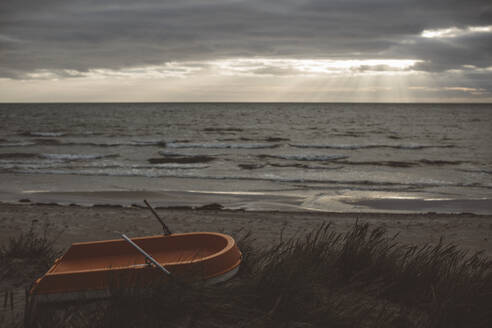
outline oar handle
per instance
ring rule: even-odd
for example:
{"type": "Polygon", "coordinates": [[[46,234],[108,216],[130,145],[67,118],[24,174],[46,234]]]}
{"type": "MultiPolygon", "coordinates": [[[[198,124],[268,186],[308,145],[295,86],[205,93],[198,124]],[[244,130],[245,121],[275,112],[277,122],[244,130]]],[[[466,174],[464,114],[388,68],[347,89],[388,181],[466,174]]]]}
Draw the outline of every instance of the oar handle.
{"type": "Polygon", "coordinates": [[[163,229],[165,235],[172,234],[172,233],[165,223],[163,221],[159,216],[152,206],[149,204],[147,200],[144,200],[144,202],[149,209],[150,209],[153,214],[157,219],[160,223],[162,225],[163,229]]]}
{"type": "Polygon", "coordinates": [[[151,256],[147,253],[124,234],[121,234],[121,237],[127,241],[129,243],[138,251],[149,261],[166,274],[169,275],[172,273],[165,268],[151,256]]]}

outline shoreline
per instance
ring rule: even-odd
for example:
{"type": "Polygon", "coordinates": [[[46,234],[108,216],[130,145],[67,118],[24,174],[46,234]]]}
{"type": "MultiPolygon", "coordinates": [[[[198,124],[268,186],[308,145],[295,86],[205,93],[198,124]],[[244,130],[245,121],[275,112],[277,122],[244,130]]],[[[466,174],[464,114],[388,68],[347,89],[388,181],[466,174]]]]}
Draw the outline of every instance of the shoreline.
{"type": "Polygon", "coordinates": [[[456,214],[467,213],[479,215],[492,215],[492,198],[458,199],[441,198],[443,199],[400,195],[364,194],[346,195],[302,196],[296,193],[262,192],[244,192],[184,190],[120,190],[68,191],[30,190],[28,191],[0,191],[0,203],[17,204],[23,204],[27,203],[40,205],[49,204],[64,206],[79,206],[90,207],[97,206],[126,207],[139,206],[137,202],[144,199],[148,200],[157,208],[185,208],[192,209],[219,203],[222,209],[252,211],[318,212],[329,213],[375,213],[416,214],[436,213],[443,214],[456,214]]]}
{"type": "MultiPolygon", "coordinates": [[[[488,217],[492,218],[492,214],[485,213],[459,212],[412,211],[386,210],[385,206],[380,206],[381,203],[392,203],[393,199],[375,199],[371,200],[352,201],[351,204],[364,204],[374,202],[374,212],[369,208],[365,211],[335,211],[305,208],[294,208],[294,210],[276,209],[260,210],[243,208],[228,208],[219,203],[209,203],[194,205],[180,205],[158,206],[151,205],[155,210],[198,211],[241,212],[248,213],[280,213],[325,215],[382,215],[423,216],[427,215],[436,216],[465,216],[488,217]]],[[[0,208],[4,205],[15,206],[64,207],[92,208],[133,209],[148,209],[143,202],[140,204],[135,202],[130,204],[104,203],[97,203],[91,204],[85,203],[49,202],[35,202],[28,198],[23,198],[18,200],[8,201],[0,200],[0,208]]],[[[408,200],[415,203],[424,202],[427,200],[418,200],[413,199],[408,200]]],[[[399,198],[393,200],[401,201],[399,198]]]]}
{"type": "Polygon", "coordinates": [[[32,174],[34,175],[2,173],[0,177],[4,180],[0,193],[0,201],[16,203],[20,200],[28,199],[33,203],[58,203],[64,205],[77,204],[86,206],[107,204],[128,206],[146,199],[157,207],[169,207],[174,206],[193,207],[216,203],[223,205],[226,209],[300,211],[346,212],[401,213],[470,213],[492,215],[492,195],[484,190],[472,190],[468,193],[456,189],[445,190],[396,190],[381,188],[374,189],[368,188],[347,188],[341,185],[311,186],[285,184],[262,181],[236,180],[172,178],[159,179],[153,178],[62,175],[32,174]]]}

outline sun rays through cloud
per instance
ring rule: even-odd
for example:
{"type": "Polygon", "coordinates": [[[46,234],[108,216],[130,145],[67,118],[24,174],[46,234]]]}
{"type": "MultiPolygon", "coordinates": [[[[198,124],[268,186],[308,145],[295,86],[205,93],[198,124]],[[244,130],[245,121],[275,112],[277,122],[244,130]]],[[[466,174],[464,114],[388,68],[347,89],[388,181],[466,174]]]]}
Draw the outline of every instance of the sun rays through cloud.
{"type": "Polygon", "coordinates": [[[268,58],[231,58],[208,61],[174,61],[159,65],[140,66],[117,69],[91,69],[86,71],[68,70],[38,70],[28,73],[20,80],[3,79],[1,83],[8,88],[9,84],[33,85],[37,81],[43,81],[43,89],[32,88],[48,96],[56,89],[75,95],[75,99],[82,97],[92,97],[100,101],[112,101],[114,97],[125,100],[130,95],[141,101],[178,101],[184,98],[193,101],[312,101],[316,102],[337,101],[360,101],[364,102],[383,101],[413,101],[405,87],[408,79],[417,74],[413,67],[421,61],[413,59],[367,59],[355,60],[268,58]],[[145,94],[135,92],[144,88],[145,94]]]}
{"type": "MultiPolygon", "coordinates": [[[[162,65],[143,66],[118,69],[92,69],[87,71],[65,70],[38,70],[28,74],[21,80],[0,79],[2,90],[13,98],[25,95],[15,93],[15,86],[30,87],[33,100],[45,97],[48,102],[51,94],[62,91],[71,97],[61,98],[61,101],[76,101],[87,98],[103,101],[176,101],[184,99],[191,101],[263,101],[274,102],[278,101],[315,102],[399,102],[432,101],[437,93],[446,94],[448,99],[457,100],[469,95],[484,96],[488,91],[483,88],[477,88],[461,85],[443,84],[443,81],[434,81],[431,74],[417,71],[414,66],[421,61],[412,59],[323,60],[311,59],[234,58],[209,61],[168,62],[162,65]],[[43,81],[43,87],[34,87],[38,81],[43,81]]],[[[454,72],[455,77],[463,72],[454,72]]],[[[439,100],[446,101],[446,97],[439,100]]]]}
{"type": "Polygon", "coordinates": [[[85,2],[52,0],[42,1],[0,1],[1,25],[0,38],[0,102],[44,101],[259,101],[435,101],[492,102],[492,26],[489,19],[490,5],[482,0],[459,1],[383,0],[372,2],[356,0],[332,1],[311,0],[301,1],[219,0],[143,1],[115,0],[85,2]]]}
{"type": "Polygon", "coordinates": [[[451,27],[447,28],[435,29],[426,30],[422,31],[421,36],[425,38],[452,38],[474,34],[488,33],[492,33],[492,25],[487,26],[469,26],[465,28],[451,27]]]}

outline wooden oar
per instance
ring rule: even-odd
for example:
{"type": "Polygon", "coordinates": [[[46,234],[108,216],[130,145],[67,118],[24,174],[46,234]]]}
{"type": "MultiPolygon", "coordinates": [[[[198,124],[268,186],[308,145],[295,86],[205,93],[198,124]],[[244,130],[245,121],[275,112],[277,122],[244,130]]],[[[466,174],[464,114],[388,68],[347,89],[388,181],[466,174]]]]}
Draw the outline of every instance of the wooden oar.
{"type": "Polygon", "coordinates": [[[129,243],[146,258],[146,263],[147,261],[153,264],[159,269],[163,272],[168,275],[172,275],[170,274],[172,273],[165,268],[151,256],[142,249],[129,238],[124,234],[121,234],[121,237],[124,239],[129,243]]]}
{"type": "Polygon", "coordinates": [[[150,209],[154,216],[155,216],[162,226],[164,233],[164,235],[167,235],[172,234],[172,233],[165,223],[163,221],[159,216],[152,206],[149,204],[147,200],[144,200],[144,202],[149,209],[150,209]]]}

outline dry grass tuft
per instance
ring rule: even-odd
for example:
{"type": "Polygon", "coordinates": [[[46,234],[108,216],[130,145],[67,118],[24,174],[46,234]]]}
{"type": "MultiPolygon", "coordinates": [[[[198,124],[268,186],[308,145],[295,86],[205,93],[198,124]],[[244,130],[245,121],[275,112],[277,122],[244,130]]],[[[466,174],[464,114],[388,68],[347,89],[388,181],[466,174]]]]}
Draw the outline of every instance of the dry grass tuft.
{"type": "Polygon", "coordinates": [[[15,287],[31,283],[34,277],[44,274],[56,258],[61,253],[53,247],[56,240],[57,236],[54,237],[49,223],[39,228],[33,223],[27,232],[22,232],[18,235],[10,238],[7,244],[0,246],[0,280],[4,285],[6,280],[15,287]]]}

